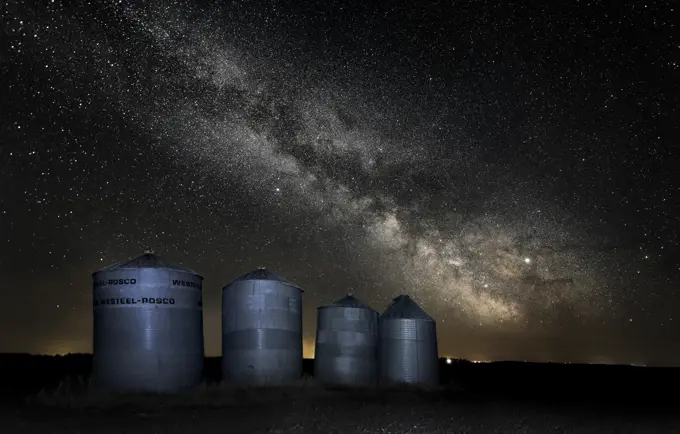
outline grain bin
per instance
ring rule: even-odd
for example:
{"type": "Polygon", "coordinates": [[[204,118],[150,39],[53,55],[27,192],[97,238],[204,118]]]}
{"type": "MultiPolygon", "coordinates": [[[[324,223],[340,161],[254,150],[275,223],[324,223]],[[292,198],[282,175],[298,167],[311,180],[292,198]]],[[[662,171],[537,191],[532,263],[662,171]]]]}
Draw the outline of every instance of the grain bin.
{"type": "Polygon", "coordinates": [[[314,376],[321,382],[325,384],[353,387],[362,387],[374,385],[377,380],[377,362],[378,336],[377,327],[378,313],[349,294],[329,305],[319,307],[317,312],[317,328],[315,348],[314,376]]]}
{"type": "Polygon", "coordinates": [[[99,387],[123,391],[171,392],[199,384],[202,379],[204,355],[202,307],[202,276],[190,270],[168,264],[150,250],[140,256],[108,267],[93,273],[93,382],[99,387]]]}
{"type": "Polygon", "coordinates": [[[436,386],[439,381],[439,375],[436,324],[434,320],[427,314],[407,295],[402,295],[395,298],[388,308],[381,314],[378,321],[379,339],[378,363],[380,381],[387,384],[394,383],[404,383],[413,385],[429,387],[436,386]]]}
{"type": "Polygon", "coordinates": [[[224,383],[233,385],[276,386],[287,385],[298,381],[302,373],[302,290],[297,286],[277,276],[264,268],[260,268],[236,279],[222,289],[222,374],[224,383]]]}

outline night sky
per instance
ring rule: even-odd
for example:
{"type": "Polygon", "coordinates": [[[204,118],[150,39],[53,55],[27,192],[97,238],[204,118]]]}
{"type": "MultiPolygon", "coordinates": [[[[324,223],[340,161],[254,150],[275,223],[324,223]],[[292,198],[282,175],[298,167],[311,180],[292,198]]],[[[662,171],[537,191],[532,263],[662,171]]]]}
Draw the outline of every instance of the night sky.
{"type": "Polygon", "coordinates": [[[152,249],[169,261],[203,273],[206,354],[220,355],[220,289],[234,278],[261,265],[303,287],[305,355],[312,355],[317,307],[351,292],[381,312],[396,294],[408,293],[437,320],[440,355],[478,360],[522,360],[680,365],[680,283],[678,222],[680,193],[680,37],[676,2],[547,2],[542,6],[497,1],[387,2],[364,7],[353,1],[190,2],[80,2],[4,0],[3,7],[0,162],[0,351],[46,353],[90,352],[92,333],[92,271],[152,249]]]}

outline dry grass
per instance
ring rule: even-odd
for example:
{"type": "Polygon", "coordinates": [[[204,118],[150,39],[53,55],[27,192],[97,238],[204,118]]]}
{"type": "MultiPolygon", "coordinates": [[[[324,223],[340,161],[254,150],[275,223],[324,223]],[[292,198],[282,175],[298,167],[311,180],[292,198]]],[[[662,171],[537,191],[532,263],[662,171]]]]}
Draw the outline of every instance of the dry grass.
{"type": "Polygon", "coordinates": [[[281,387],[229,387],[221,384],[205,382],[193,388],[175,393],[163,393],[115,392],[95,388],[87,378],[78,377],[61,381],[56,387],[42,390],[37,394],[28,398],[25,403],[34,406],[83,410],[90,409],[103,410],[124,407],[139,409],[158,410],[188,407],[215,408],[266,405],[298,398],[302,396],[309,397],[331,396],[334,392],[320,386],[313,377],[304,377],[291,386],[281,387]]]}
{"type": "Polygon", "coordinates": [[[427,388],[400,384],[392,384],[366,388],[324,387],[311,376],[303,376],[296,384],[284,387],[231,387],[216,383],[205,382],[193,388],[175,393],[124,393],[101,390],[94,387],[89,378],[79,377],[62,380],[56,387],[42,389],[37,395],[29,397],[25,402],[29,405],[69,409],[109,409],[123,407],[158,410],[167,408],[194,407],[212,408],[268,405],[284,402],[290,403],[299,400],[349,399],[358,402],[386,402],[395,403],[413,401],[437,401],[450,398],[452,394],[461,393],[463,389],[457,388],[431,387],[427,388]]]}

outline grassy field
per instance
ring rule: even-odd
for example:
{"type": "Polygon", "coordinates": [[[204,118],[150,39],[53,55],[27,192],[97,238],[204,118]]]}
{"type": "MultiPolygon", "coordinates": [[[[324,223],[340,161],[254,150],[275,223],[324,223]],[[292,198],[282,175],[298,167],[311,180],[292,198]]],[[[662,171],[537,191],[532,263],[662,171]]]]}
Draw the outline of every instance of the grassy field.
{"type": "Polygon", "coordinates": [[[582,381],[558,381],[564,374],[552,372],[564,368],[539,366],[533,367],[453,367],[445,386],[427,391],[403,388],[385,388],[365,390],[340,390],[323,388],[308,376],[293,387],[269,389],[232,389],[210,382],[189,391],[171,395],[105,393],[89,386],[86,375],[72,375],[76,370],[70,362],[64,364],[69,375],[42,388],[35,387],[47,380],[38,373],[33,376],[5,371],[4,392],[0,412],[0,432],[6,433],[198,433],[508,433],[631,433],[680,432],[680,415],[674,401],[660,398],[676,391],[671,377],[677,370],[659,372],[652,387],[641,389],[640,384],[651,384],[649,371],[620,371],[630,377],[630,372],[639,372],[644,381],[626,380],[619,371],[599,369],[600,375],[613,371],[611,384],[619,384],[621,388],[601,390],[603,385],[578,374],[582,381]],[[21,386],[29,383],[31,387],[22,392],[21,386]]]}
{"type": "Polygon", "coordinates": [[[542,403],[538,400],[500,400],[471,396],[464,391],[447,389],[424,391],[401,389],[347,390],[327,390],[310,381],[302,381],[299,386],[282,389],[255,389],[235,390],[207,384],[194,390],[174,395],[110,394],[96,391],[81,383],[65,382],[58,388],[27,397],[22,405],[8,406],[3,417],[3,432],[80,433],[95,432],[108,433],[358,433],[623,433],[680,432],[680,418],[675,411],[650,408],[644,409],[590,402],[542,403]]]}

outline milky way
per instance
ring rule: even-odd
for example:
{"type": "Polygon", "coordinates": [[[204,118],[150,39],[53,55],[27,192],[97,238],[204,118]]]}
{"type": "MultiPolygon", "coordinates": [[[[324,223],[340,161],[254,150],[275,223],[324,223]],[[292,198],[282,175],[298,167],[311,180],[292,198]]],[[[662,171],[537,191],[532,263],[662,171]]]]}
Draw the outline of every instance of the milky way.
{"type": "MultiPolygon", "coordinates": [[[[95,126],[97,107],[104,107],[108,125],[118,123],[148,137],[159,160],[146,170],[161,173],[141,200],[157,212],[171,206],[193,210],[189,220],[163,230],[166,238],[149,228],[135,235],[122,234],[118,244],[134,237],[136,244],[172,245],[182,232],[199,234],[208,242],[199,250],[184,250],[189,257],[210,258],[210,246],[225,236],[216,229],[201,229],[205,221],[229,223],[233,213],[227,209],[235,196],[245,196],[261,210],[242,226],[255,227],[273,221],[280,232],[267,234],[272,238],[300,238],[300,250],[328,250],[324,243],[340,243],[333,249],[351,268],[374,275],[380,287],[347,288],[369,300],[384,303],[399,293],[409,293],[441,321],[482,330],[523,330],[533,326],[596,323],[625,314],[623,303],[630,293],[618,265],[625,255],[643,255],[647,251],[611,254],[604,247],[612,242],[575,208],[554,196],[555,178],[526,168],[535,153],[518,146],[512,157],[498,161],[492,154],[515,140],[523,142],[542,135],[541,121],[519,139],[504,138],[501,130],[482,138],[473,124],[479,110],[496,110],[502,105],[476,81],[460,80],[443,93],[430,89],[431,100],[418,100],[418,87],[403,64],[390,74],[365,74],[360,56],[333,63],[278,42],[273,35],[257,36],[262,29],[244,30],[220,16],[175,4],[155,4],[144,9],[121,3],[94,13],[73,13],[54,6],[33,28],[36,40],[27,49],[38,50],[52,73],[61,77],[64,104],[95,126]],[[184,186],[185,192],[171,192],[167,185],[184,186]],[[168,160],[175,170],[156,169],[168,160]],[[177,173],[194,174],[184,182],[177,173]]],[[[575,130],[556,147],[585,140],[575,130]]],[[[118,260],[115,247],[104,247],[108,261],[118,260]]],[[[127,142],[120,151],[132,156],[136,144],[127,142]]],[[[552,170],[577,170],[575,165],[557,165],[552,170]]],[[[417,79],[430,84],[437,77],[425,75],[417,79]]],[[[143,180],[143,168],[129,173],[143,180]]],[[[518,60],[514,68],[527,67],[518,60]]]]}
{"type": "MultiPolygon", "coordinates": [[[[373,249],[376,265],[399,275],[406,290],[431,306],[453,308],[480,322],[520,321],[531,311],[561,304],[579,304],[586,314],[601,306],[587,303],[607,296],[596,258],[579,252],[555,255],[540,248],[582,242],[584,235],[557,222],[555,215],[565,211],[529,203],[527,187],[499,189],[491,194],[508,197],[494,205],[492,196],[480,208],[455,211],[456,201],[446,202],[447,192],[463,187],[435,174],[442,162],[429,152],[428,142],[384,139],[381,130],[400,120],[397,112],[371,120],[367,103],[332,92],[332,82],[307,88],[304,75],[287,72],[270,78],[261,64],[258,70],[239,60],[238,54],[210,32],[210,24],[193,28],[175,19],[171,21],[138,19],[139,31],[148,32],[155,43],[148,49],[160,51],[163,61],[183,66],[184,76],[158,76],[160,87],[169,80],[186,82],[199,92],[173,99],[171,113],[151,114],[156,128],[161,131],[165,142],[190,164],[216,171],[218,176],[239,177],[254,195],[281,197],[283,212],[318,212],[327,225],[352,226],[347,240],[360,250],[373,249]],[[425,203],[425,196],[441,196],[446,206],[425,203]],[[417,178],[433,174],[428,181],[436,183],[436,188],[419,185],[417,178]],[[407,195],[399,195],[395,183],[408,186],[407,195]]],[[[456,170],[457,161],[453,160],[441,172],[456,170]]],[[[455,136],[449,146],[457,147],[455,136]]]]}

